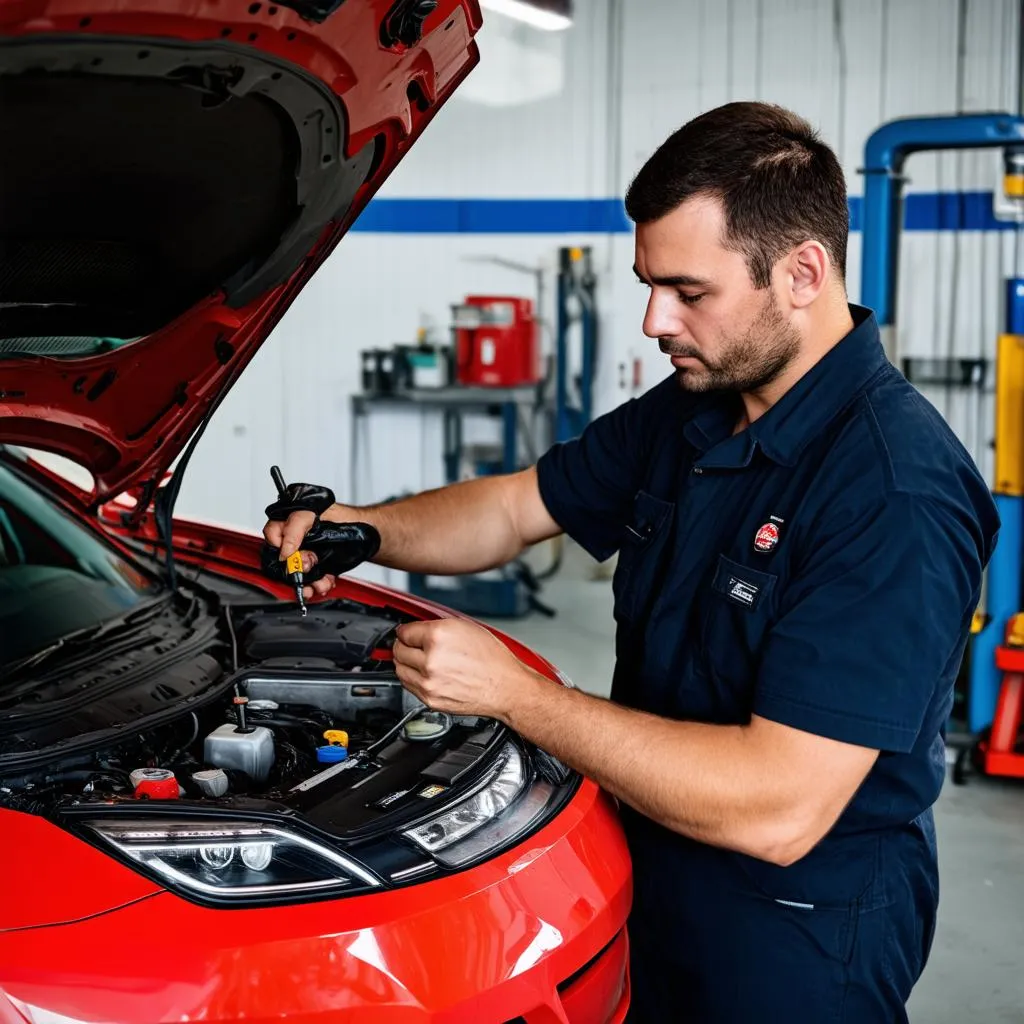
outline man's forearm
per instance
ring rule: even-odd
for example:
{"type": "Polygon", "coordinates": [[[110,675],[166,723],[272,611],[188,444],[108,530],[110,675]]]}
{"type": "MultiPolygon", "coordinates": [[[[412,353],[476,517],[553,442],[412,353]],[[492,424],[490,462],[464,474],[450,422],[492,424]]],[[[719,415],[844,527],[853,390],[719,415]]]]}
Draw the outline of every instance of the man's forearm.
{"type": "Polygon", "coordinates": [[[535,675],[505,722],[532,742],[590,778],[625,803],[672,830],[705,843],[727,847],[767,860],[786,861],[803,825],[789,786],[751,741],[749,728],[674,721],[628,709],[578,691],[563,689],[535,675]]]}
{"type": "Polygon", "coordinates": [[[520,554],[524,546],[504,498],[507,478],[483,477],[426,492],[386,504],[359,508],[337,504],[321,517],[330,521],[365,521],[376,527],[381,535],[381,548],[373,562],[388,567],[412,572],[455,574],[483,571],[506,563],[520,554]]]}

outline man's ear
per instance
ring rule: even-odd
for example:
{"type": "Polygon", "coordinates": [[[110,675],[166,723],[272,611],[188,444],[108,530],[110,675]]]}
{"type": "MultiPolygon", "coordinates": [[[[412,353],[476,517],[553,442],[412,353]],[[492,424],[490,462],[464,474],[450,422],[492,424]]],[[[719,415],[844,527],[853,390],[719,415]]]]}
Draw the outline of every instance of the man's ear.
{"type": "Polygon", "coordinates": [[[831,276],[831,261],[823,245],[817,241],[809,240],[794,249],[784,260],[781,269],[784,274],[783,286],[788,290],[790,302],[793,308],[805,308],[815,301],[824,289],[831,276]]]}

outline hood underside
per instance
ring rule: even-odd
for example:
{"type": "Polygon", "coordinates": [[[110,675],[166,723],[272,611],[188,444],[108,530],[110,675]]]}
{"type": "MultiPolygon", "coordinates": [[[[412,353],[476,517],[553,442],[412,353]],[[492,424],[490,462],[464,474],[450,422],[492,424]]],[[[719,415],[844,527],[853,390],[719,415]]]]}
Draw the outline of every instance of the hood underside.
{"type": "Polygon", "coordinates": [[[126,13],[115,0],[84,17],[82,5],[65,0],[0,7],[0,132],[5,141],[0,190],[0,441],[48,449],[88,468],[96,483],[93,504],[160,477],[267,337],[293,299],[478,57],[472,38],[480,22],[475,0],[444,0],[435,6],[410,0],[350,0],[325,6],[165,0],[126,13]]]}

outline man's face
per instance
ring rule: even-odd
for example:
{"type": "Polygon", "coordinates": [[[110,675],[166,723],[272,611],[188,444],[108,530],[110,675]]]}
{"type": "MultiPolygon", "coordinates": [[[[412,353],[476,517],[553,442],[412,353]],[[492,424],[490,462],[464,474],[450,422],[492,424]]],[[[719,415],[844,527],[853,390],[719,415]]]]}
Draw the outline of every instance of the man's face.
{"type": "Polygon", "coordinates": [[[723,247],[724,217],[719,201],[696,196],[656,222],[636,226],[636,269],[639,279],[651,289],[643,327],[646,336],[658,339],[662,351],[671,357],[680,385],[688,391],[730,390],[747,393],[759,391],[779,376],[800,352],[800,336],[779,307],[773,288],[755,289],[743,255],[723,247]]]}

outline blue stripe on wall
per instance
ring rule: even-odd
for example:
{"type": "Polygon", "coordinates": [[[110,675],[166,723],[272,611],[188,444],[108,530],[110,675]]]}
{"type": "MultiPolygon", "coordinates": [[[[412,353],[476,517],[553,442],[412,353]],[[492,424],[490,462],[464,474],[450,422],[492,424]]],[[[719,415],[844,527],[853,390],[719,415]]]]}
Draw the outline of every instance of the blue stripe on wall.
{"type": "Polygon", "coordinates": [[[399,199],[373,199],[352,227],[354,231],[386,233],[532,233],[629,233],[632,228],[619,199],[399,199]]]}
{"type": "MultiPolygon", "coordinates": [[[[629,234],[633,230],[620,199],[509,199],[379,198],[372,201],[353,225],[351,231],[369,233],[434,234],[629,234]]],[[[990,231],[1013,230],[1014,223],[996,220],[992,214],[993,193],[982,191],[964,192],[909,193],[905,198],[904,229],[910,231],[990,231]]],[[[852,195],[849,199],[851,230],[861,231],[863,218],[863,197],[852,195]]]]}
{"type": "MultiPolygon", "coordinates": [[[[993,193],[989,191],[967,191],[957,192],[910,193],[905,196],[904,207],[904,231],[991,231],[1014,230],[1014,222],[997,220],[993,215],[993,193]]],[[[858,231],[862,229],[863,209],[863,197],[856,196],[849,199],[852,230],[858,231]]]]}

